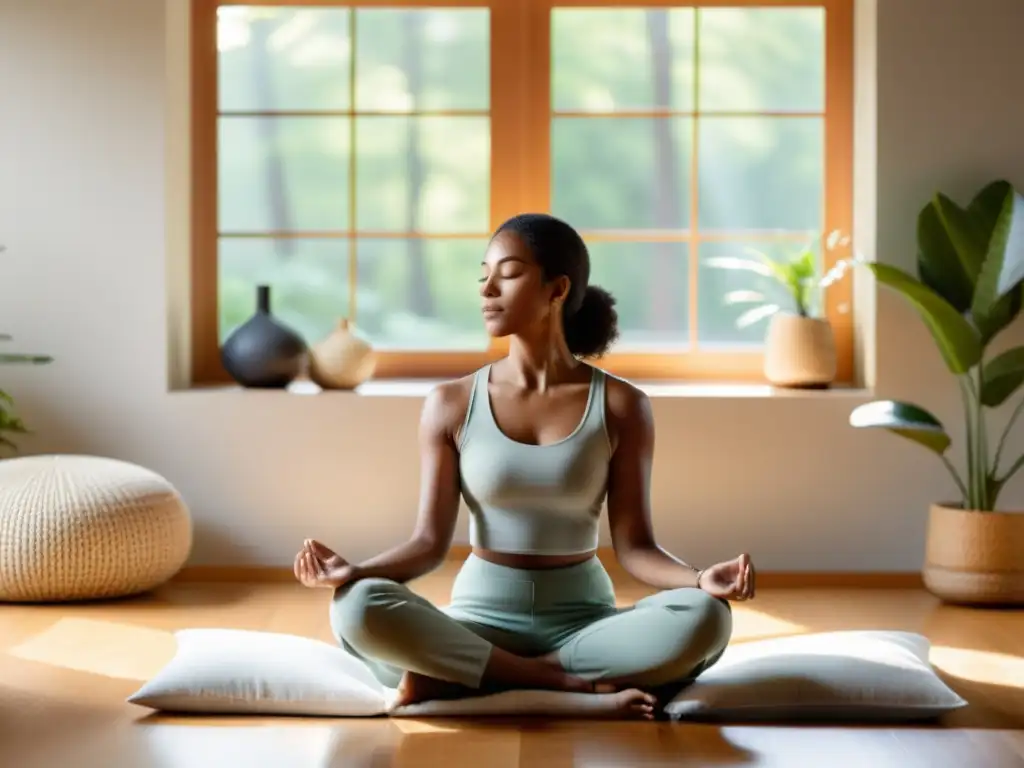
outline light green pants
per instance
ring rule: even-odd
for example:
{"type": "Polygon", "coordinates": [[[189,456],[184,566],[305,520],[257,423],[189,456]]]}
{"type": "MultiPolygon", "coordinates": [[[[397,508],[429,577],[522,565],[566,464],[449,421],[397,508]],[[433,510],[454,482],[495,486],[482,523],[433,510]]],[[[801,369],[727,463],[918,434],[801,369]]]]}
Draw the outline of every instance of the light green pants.
{"type": "Polygon", "coordinates": [[[336,590],[329,613],[334,636],[344,648],[364,661],[383,685],[396,688],[405,670],[478,689],[493,646],[524,656],[541,656],[557,650],[562,666],[571,673],[590,680],[615,679],[647,689],[689,682],[719,659],[733,632],[730,604],[695,588],[670,589],[647,597],[626,608],[616,608],[612,581],[597,558],[569,567],[546,570],[524,570],[495,565],[471,554],[456,577],[449,606],[440,609],[402,584],[379,578],[363,579],[336,590]]]}

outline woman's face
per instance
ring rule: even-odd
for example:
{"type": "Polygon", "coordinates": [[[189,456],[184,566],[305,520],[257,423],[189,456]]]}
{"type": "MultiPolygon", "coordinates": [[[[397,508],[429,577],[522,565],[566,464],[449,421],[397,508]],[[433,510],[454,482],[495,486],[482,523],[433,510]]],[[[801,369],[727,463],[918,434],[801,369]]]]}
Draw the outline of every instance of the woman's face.
{"type": "Polygon", "coordinates": [[[568,293],[568,278],[560,277],[546,285],[540,268],[529,249],[516,234],[505,231],[493,238],[485,254],[480,292],[485,326],[490,335],[496,337],[527,333],[548,321],[553,310],[568,293]]]}

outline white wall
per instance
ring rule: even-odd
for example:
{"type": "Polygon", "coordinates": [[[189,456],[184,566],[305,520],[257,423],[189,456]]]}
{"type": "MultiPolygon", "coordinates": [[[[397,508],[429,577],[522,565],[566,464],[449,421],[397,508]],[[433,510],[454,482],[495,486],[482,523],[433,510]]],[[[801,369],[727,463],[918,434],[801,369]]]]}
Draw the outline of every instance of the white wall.
{"type": "MultiPolygon", "coordinates": [[[[168,275],[181,275],[178,223],[167,219],[168,181],[164,142],[181,142],[167,124],[175,91],[167,86],[164,0],[0,0],[0,240],[10,248],[0,260],[0,330],[14,334],[20,349],[51,352],[58,362],[47,368],[0,370],[36,435],[22,443],[26,452],[91,452],[134,460],[164,473],[186,495],[198,523],[193,563],[288,563],[303,537],[318,536],[358,559],[401,540],[411,528],[417,500],[417,398],[215,391],[168,392],[168,275]]],[[[920,565],[927,504],[953,491],[941,465],[916,447],[885,434],[855,432],[847,426],[848,409],[864,399],[847,394],[803,398],[669,397],[655,399],[658,438],[653,496],[659,542],[681,556],[703,564],[749,549],[762,569],[913,570],[920,565]]],[[[861,14],[862,70],[877,58],[877,125],[862,119],[864,147],[877,142],[876,162],[860,169],[861,229],[877,228],[877,240],[860,243],[864,250],[905,267],[913,266],[915,213],[936,187],[961,198],[991,178],[1002,175],[1024,187],[1024,100],[1019,98],[1024,52],[1018,47],[1024,4],[1016,0],[884,0],[873,26],[871,7],[861,14]]],[[[959,400],[922,326],[897,297],[883,291],[877,298],[877,393],[915,399],[958,422],[959,400]]],[[[1007,504],[1022,504],[1019,482],[1003,497],[1007,504]]],[[[870,86],[862,102],[874,109],[870,86]]]]}

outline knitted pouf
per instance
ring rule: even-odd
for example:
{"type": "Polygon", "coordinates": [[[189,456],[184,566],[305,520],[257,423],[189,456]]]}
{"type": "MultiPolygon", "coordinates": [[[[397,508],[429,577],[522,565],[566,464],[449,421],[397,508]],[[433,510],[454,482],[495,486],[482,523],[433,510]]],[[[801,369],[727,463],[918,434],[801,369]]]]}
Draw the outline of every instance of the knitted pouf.
{"type": "Polygon", "coordinates": [[[71,455],[43,455],[0,460],[0,601],[64,601],[127,596],[147,591],[167,581],[184,565],[192,545],[192,523],[188,509],[172,485],[157,473],[127,462],[100,457],[71,455]]]}

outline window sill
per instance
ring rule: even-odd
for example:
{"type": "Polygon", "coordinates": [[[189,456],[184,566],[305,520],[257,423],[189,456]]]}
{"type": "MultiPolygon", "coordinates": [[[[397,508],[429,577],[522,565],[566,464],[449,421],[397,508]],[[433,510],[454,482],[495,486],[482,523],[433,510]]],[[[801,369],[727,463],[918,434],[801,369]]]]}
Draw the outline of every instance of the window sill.
{"type": "MultiPolygon", "coordinates": [[[[652,399],[689,398],[733,399],[831,399],[842,398],[865,399],[871,397],[871,391],[866,388],[847,385],[838,385],[828,389],[790,389],[778,388],[765,384],[743,383],[632,381],[652,399]]],[[[283,390],[271,389],[248,389],[232,384],[197,386],[184,391],[221,394],[232,393],[251,395],[266,394],[278,396],[284,394],[298,396],[349,396],[423,398],[444,379],[397,379],[393,380],[372,380],[353,390],[324,390],[309,380],[298,380],[283,390]]]]}

